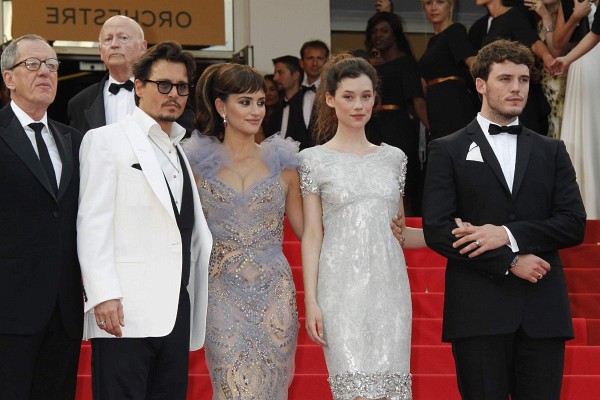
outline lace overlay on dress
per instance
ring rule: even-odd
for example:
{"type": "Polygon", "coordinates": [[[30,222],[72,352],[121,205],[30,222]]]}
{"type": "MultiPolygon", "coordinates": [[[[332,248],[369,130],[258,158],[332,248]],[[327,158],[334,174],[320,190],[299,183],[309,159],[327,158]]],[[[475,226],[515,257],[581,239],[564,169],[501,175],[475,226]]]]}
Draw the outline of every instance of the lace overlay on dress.
{"type": "Polygon", "coordinates": [[[216,177],[216,173],[229,161],[227,151],[218,140],[195,134],[184,146],[196,177],[203,208],[214,242],[209,262],[208,303],[206,339],[205,346],[207,362],[213,388],[213,399],[285,399],[294,373],[294,358],[299,326],[294,283],[289,265],[282,252],[283,220],[285,205],[285,193],[280,181],[281,168],[297,168],[297,144],[279,139],[267,141],[261,148],[262,157],[272,174],[258,181],[243,192],[239,192],[216,177]]]}
{"type": "Polygon", "coordinates": [[[362,395],[374,398],[410,399],[410,344],[412,317],[410,290],[404,256],[389,227],[392,218],[396,215],[404,188],[406,169],[406,157],[400,149],[383,144],[375,151],[363,156],[339,152],[319,145],[300,152],[300,166],[301,192],[304,197],[314,192],[320,196],[323,213],[323,240],[320,254],[317,288],[317,300],[323,315],[324,339],[328,345],[323,348],[329,374],[329,382],[335,399],[350,399],[362,395]]]}

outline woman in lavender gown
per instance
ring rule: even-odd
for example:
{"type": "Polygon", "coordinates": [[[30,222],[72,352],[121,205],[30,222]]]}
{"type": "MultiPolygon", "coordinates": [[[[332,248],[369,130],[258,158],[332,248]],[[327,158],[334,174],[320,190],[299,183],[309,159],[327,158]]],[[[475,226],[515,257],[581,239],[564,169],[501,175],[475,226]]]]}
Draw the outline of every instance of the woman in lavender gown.
{"type": "Polygon", "coordinates": [[[250,67],[236,64],[218,64],[208,67],[198,81],[196,97],[196,130],[184,147],[195,175],[205,213],[214,241],[209,267],[207,329],[205,346],[207,363],[213,388],[213,399],[287,399],[288,387],[293,377],[295,352],[299,325],[295,298],[296,294],[290,268],[282,250],[283,223],[284,211],[298,238],[302,235],[302,203],[299,190],[297,143],[275,135],[257,146],[254,139],[265,114],[265,83],[263,77],[250,67]]]}

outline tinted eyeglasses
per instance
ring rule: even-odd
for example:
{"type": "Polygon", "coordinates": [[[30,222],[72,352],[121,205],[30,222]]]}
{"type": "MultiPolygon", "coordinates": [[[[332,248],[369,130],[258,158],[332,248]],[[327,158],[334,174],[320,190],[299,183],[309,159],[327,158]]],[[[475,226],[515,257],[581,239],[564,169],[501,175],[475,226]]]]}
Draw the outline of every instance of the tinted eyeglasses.
{"type": "Polygon", "coordinates": [[[44,63],[50,72],[54,72],[58,71],[60,63],[57,59],[53,58],[49,58],[43,61],[35,57],[30,57],[13,65],[9,70],[11,70],[22,64],[24,64],[27,69],[31,71],[38,71],[43,63],[44,63]]]}
{"type": "Polygon", "coordinates": [[[179,83],[175,84],[171,82],[167,81],[155,81],[147,79],[143,81],[146,82],[156,83],[158,92],[162,94],[169,94],[175,85],[178,95],[183,96],[187,96],[190,94],[190,90],[196,85],[188,83],[179,83]]]}

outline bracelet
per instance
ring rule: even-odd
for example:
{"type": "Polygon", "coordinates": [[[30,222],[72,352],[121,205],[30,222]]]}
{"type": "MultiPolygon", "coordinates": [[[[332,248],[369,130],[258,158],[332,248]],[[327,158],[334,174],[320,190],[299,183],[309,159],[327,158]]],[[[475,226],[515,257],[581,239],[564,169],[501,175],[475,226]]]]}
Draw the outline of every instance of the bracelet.
{"type": "Polygon", "coordinates": [[[519,260],[519,255],[516,255],[510,264],[509,269],[509,270],[516,266],[519,260]]]}
{"type": "Polygon", "coordinates": [[[548,25],[550,26],[545,26],[541,29],[543,29],[545,33],[550,33],[555,31],[555,26],[553,25],[548,25]]]}

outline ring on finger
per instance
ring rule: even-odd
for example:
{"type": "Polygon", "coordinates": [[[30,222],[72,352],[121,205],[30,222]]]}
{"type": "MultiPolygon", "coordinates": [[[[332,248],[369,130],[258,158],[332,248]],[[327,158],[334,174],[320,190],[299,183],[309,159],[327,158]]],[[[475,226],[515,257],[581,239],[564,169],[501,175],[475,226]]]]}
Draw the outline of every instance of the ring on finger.
{"type": "Polygon", "coordinates": [[[540,273],[538,273],[537,278],[540,279],[544,276],[540,273]]]}
{"type": "Polygon", "coordinates": [[[476,240],[474,243],[476,247],[480,247],[482,242],[480,240],[476,240]]]}
{"type": "Polygon", "coordinates": [[[103,320],[99,321],[97,322],[99,323],[97,323],[100,328],[102,328],[106,327],[106,322],[103,320]]]}

